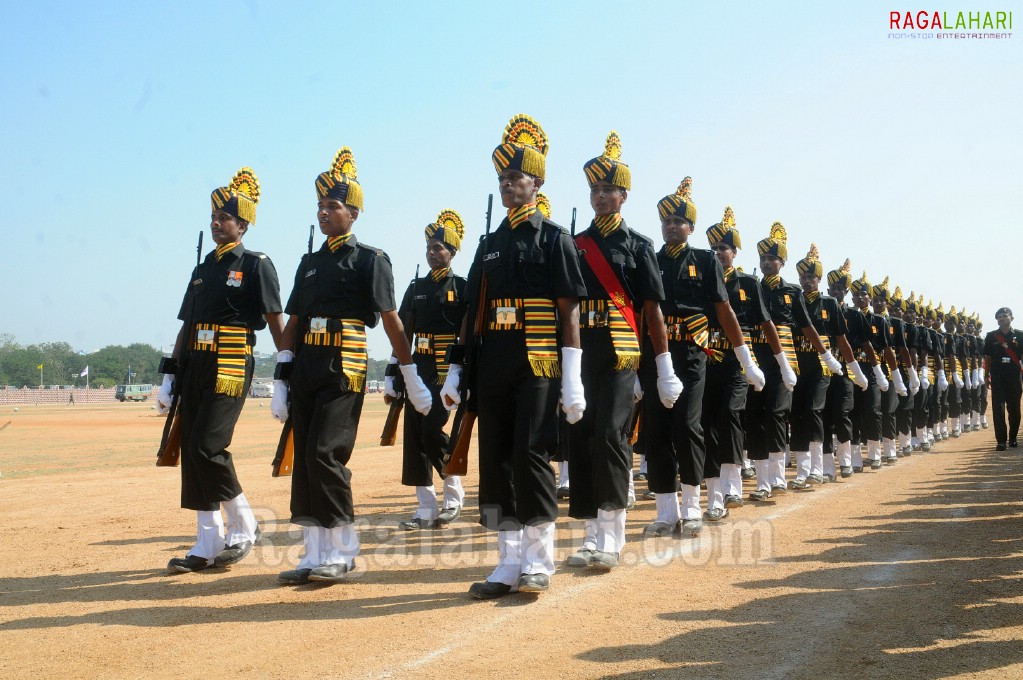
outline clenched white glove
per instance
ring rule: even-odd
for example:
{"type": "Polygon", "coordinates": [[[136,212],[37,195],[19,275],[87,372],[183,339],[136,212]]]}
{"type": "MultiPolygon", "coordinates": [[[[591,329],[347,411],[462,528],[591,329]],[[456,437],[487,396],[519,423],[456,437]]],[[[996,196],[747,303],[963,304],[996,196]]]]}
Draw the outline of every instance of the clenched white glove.
{"type": "Polygon", "coordinates": [[[634,403],[638,403],[642,399],[644,395],[639,378],[636,376],[634,384],[634,403]]]}
{"type": "Polygon", "coordinates": [[[779,365],[784,386],[790,392],[792,392],[797,382],[797,376],[789,364],[784,352],[773,355],[779,365]]]}
{"type": "Polygon", "coordinates": [[[561,394],[562,408],[566,416],[566,420],[570,425],[578,422],[583,416],[586,406],[581,376],[581,367],[582,349],[570,347],[562,347],[562,365],[561,394]]]}
{"type": "Polygon", "coordinates": [[[286,421],[289,415],[288,403],[289,391],[288,383],[282,380],[273,380],[274,392],[271,401],[271,413],[274,419],[280,422],[286,421]]]}
{"type": "Polygon", "coordinates": [[[910,366],[907,370],[909,378],[909,389],[911,395],[915,395],[919,391],[921,384],[917,371],[914,367],[910,366]]]}
{"type": "Polygon", "coordinates": [[[903,397],[908,396],[908,391],[900,373],[897,369],[892,371],[891,378],[892,383],[898,396],[903,397]]]}
{"type": "Polygon", "coordinates": [[[953,371],[953,381],[956,387],[960,389],[964,387],[964,382],[960,376],[958,371],[953,371]]]}
{"type": "Polygon", "coordinates": [[[886,392],[889,388],[889,383],[880,364],[879,364],[872,367],[872,371],[874,375],[881,392],[886,392]]]}
{"type": "Polygon", "coordinates": [[[399,368],[403,376],[406,387],[406,394],[410,403],[412,404],[416,411],[423,415],[428,415],[432,407],[433,396],[429,389],[422,380],[418,374],[418,369],[416,364],[412,363],[408,365],[401,365],[399,368]]]}
{"type": "Polygon", "coordinates": [[[164,374],[162,384],[157,395],[157,409],[159,414],[163,415],[167,413],[172,403],[172,393],[174,382],[174,376],[170,374],[164,374]]]}
{"type": "Polygon", "coordinates": [[[985,370],[983,367],[977,368],[978,372],[979,385],[984,385],[986,377],[985,370]]]}
{"type": "Polygon", "coordinates": [[[938,380],[937,384],[940,392],[947,391],[949,384],[943,368],[939,368],[938,371],[938,380]]]}
{"type": "MultiPolygon", "coordinates": [[[[390,375],[385,375],[384,382],[384,395],[389,398],[392,399],[398,398],[398,394],[394,387],[394,376],[390,375]]],[[[392,355],[389,361],[389,365],[393,365],[398,363],[398,358],[392,355]]]]}
{"type": "Polygon", "coordinates": [[[820,356],[823,361],[825,366],[834,374],[841,374],[842,370],[841,364],[831,352],[823,352],[820,356]]]}
{"type": "Polygon", "coordinates": [[[462,364],[450,364],[448,370],[447,376],[440,392],[442,403],[447,410],[452,410],[460,404],[461,400],[461,396],[459,391],[460,379],[463,369],[462,364]]]}
{"type": "Polygon", "coordinates": [[[861,390],[865,390],[869,387],[869,382],[861,367],[858,362],[854,360],[846,365],[853,376],[853,381],[861,390]]]}
{"type": "Polygon", "coordinates": [[[920,383],[923,389],[929,389],[931,385],[929,367],[925,364],[921,367],[920,376],[920,383]]]}
{"type": "Polygon", "coordinates": [[[733,352],[743,368],[748,383],[758,392],[762,390],[766,382],[765,376],[753,358],[749,349],[745,344],[733,348],[733,352]]]}
{"type": "Polygon", "coordinates": [[[658,392],[658,397],[665,408],[672,408],[684,389],[684,385],[675,373],[670,353],[666,352],[655,357],[657,376],[656,384],[658,392]]]}

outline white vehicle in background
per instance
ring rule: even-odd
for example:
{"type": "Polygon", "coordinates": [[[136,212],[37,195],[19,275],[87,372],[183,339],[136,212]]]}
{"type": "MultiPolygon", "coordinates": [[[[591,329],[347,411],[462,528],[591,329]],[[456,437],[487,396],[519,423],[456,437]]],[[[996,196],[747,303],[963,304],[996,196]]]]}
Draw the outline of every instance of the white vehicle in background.
{"type": "Polygon", "coordinates": [[[253,382],[250,388],[250,396],[257,398],[272,398],[274,394],[274,386],[272,382],[253,382]]]}

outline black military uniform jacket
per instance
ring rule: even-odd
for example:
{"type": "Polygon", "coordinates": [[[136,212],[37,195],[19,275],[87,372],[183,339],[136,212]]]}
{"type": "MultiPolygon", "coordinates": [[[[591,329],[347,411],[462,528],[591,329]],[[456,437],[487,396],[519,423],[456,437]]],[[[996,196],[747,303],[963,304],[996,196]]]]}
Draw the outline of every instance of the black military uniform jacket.
{"type": "MultiPolygon", "coordinates": [[[[725,287],[728,294],[728,300],[741,329],[745,331],[752,330],[762,324],[772,319],[765,305],[758,279],[754,276],[736,271],[733,276],[725,279],[725,287]]],[[[716,308],[712,305],[707,311],[710,328],[721,330],[722,327],[717,317],[716,308]]]]}
{"type": "MultiPolygon", "coordinates": [[[[821,294],[812,302],[804,298],[804,303],[813,326],[821,337],[829,337],[832,348],[836,346],[837,337],[847,335],[847,326],[845,316],[840,309],[838,301],[833,297],[821,294]]],[[[796,350],[802,352],[816,352],[816,350],[797,327],[793,333],[796,350]]]]}
{"type": "Polygon", "coordinates": [[[1021,376],[1020,370],[1003,346],[1003,343],[1015,353],[1017,359],[1023,359],[1023,331],[1012,329],[1004,336],[999,329],[987,333],[984,342],[983,355],[990,357],[989,369],[992,380],[1007,381],[1015,379],[1019,380],[1021,376]]]}
{"type": "Polygon", "coordinates": [[[725,287],[722,267],[712,251],[687,246],[678,257],[673,259],[668,256],[666,247],[661,247],[656,256],[664,291],[664,299],[660,304],[663,316],[684,317],[699,314],[709,315],[715,303],[729,301],[728,293],[725,287]]]}
{"type": "Polygon", "coordinates": [[[215,250],[210,252],[203,261],[194,271],[179,311],[178,318],[191,324],[204,323],[243,327],[254,331],[265,328],[266,324],[263,314],[282,312],[277,273],[271,261],[265,254],[246,250],[243,244],[239,244],[217,261],[215,250]]]}
{"type": "MultiPolygon", "coordinates": [[[[650,239],[628,228],[624,218],[618,228],[605,238],[593,224],[583,233],[593,239],[634,305],[640,310],[645,301],[664,301],[664,292],[654,246],[650,239]]],[[[580,266],[586,289],[585,297],[591,299],[608,299],[609,295],[580,252],[580,266]]]]}
{"type": "Polygon", "coordinates": [[[440,346],[431,340],[432,336],[445,335],[457,338],[466,310],[466,279],[449,272],[443,279],[435,282],[430,274],[411,282],[403,297],[398,313],[406,332],[413,333],[419,336],[412,346],[415,361],[425,381],[433,380],[437,373],[437,358],[434,353],[440,346]],[[422,352],[420,346],[424,341],[429,347],[429,353],[422,352]]]}

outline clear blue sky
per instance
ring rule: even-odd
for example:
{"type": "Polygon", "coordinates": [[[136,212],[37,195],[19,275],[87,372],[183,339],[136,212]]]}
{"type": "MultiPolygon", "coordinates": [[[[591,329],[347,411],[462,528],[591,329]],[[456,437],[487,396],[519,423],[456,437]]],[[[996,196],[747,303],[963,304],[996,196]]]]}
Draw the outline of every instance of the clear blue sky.
{"type": "MultiPolygon", "coordinates": [[[[894,40],[888,36],[888,2],[828,3],[549,2],[541,3],[310,2],[75,2],[6,3],[0,35],[2,105],[0,109],[0,219],[5,243],[0,279],[6,311],[0,328],[24,344],[65,340],[81,350],[140,341],[164,348],[174,341],[177,309],[193,263],[196,234],[208,228],[209,194],[244,164],[256,169],[264,195],[245,245],[269,254],[277,266],[285,298],[315,213],[314,179],[343,144],[354,149],[367,208],[355,227],[360,239],[391,254],[399,295],[423,256],[423,229],[443,207],[458,209],[467,221],[469,243],[482,232],[486,195],[497,187],[490,155],[511,115],[524,111],[539,120],[551,138],[546,187],[556,220],[566,225],[574,205],[584,227],[591,216],[582,164],[601,151],[607,130],[618,129],[635,184],[623,213],[631,225],[660,242],[655,202],[691,174],[699,217],[694,243],[705,247],[703,233],[731,203],[745,244],[738,263],[752,270],[756,243],[778,219],[788,228],[791,260],[783,275],[795,280],[794,263],[816,240],[828,269],[851,257],[855,271],[924,293],[938,302],[980,312],[989,330],[998,305],[1014,305],[1023,318],[1021,182],[1023,175],[1023,32],[1006,40],[894,40]]],[[[1023,5],[964,1],[919,9],[1014,11],[1014,25],[1023,25],[1023,5]]],[[[380,328],[370,333],[371,355],[383,357],[387,341],[380,328]]],[[[273,349],[265,332],[257,350],[273,349]]],[[[453,263],[464,274],[467,255],[453,263]]]]}

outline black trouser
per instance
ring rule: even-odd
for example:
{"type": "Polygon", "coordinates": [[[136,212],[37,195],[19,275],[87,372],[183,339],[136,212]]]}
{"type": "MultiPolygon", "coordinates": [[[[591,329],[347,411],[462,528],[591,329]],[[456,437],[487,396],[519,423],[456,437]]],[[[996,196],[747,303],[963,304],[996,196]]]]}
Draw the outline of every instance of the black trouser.
{"type": "Polygon", "coordinates": [[[947,409],[947,417],[956,419],[961,415],[962,399],[962,391],[966,388],[959,388],[950,380],[946,393],[947,409]]]}
{"type": "Polygon", "coordinates": [[[901,368],[899,370],[904,383],[907,387],[907,396],[897,396],[896,403],[895,419],[897,434],[909,435],[911,431],[913,423],[913,412],[915,400],[920,393],[919,391],[914,396],[909,388],[908,370],[901,368]]]}
{"type": "Polygon", "coordinates": [[[681,476],[682,484],[697,486],[703,481],[706,450],[701,420],[706,379],[707,356],[698,345],[687,342],[669,341],[669,347],[675,372],[685,386],[682,394],[671,409],[666,409],[657,397],[656,370],[652,356],[641,365],[640,375],[644,396],[643,424],[649,488],[656,493],[673,493],[679,489],[677,476],[681,476]]]}
{"type": "Polygon", "coordinates": [[[792,393],[783,384],[780,368],[767,343],[757,343],[752,346],[758,363],[765,377],[765,388],[757,393],[752,387],[748,388],[745,424],[746,428],[745,437],[749,460],[767,460],[770,452],[783,452],[788,441],[787,423],[792,403],[792,393]]]}
{"type": "Polygon", "coordinates": [[[722,464],[742,465],[742,456],[744,441],[742,420],[747,398],[748,384],[739,361],[730,350],[726,350],[722,362],[709,361],[706,368],[706,379],[701,420],[705,438],[706,456],[704,478],[719,478],[722,464]]]}
{"type": "Polygon", "coordinates": [[[925,388],[922,384],[918,393],[917,393],[914,405],[912,422],[914,429],[918,432],[917,436],[922,436],[924,429],[930,424],[930,406],[932,399],[932,392],[935,388],[933,385],[925,388]]]}
{"type": "Polygon", "coordinates": [[[843,443],[851,441],[853,434],[853,422],[851,416],[854,404],[854,390],[858,389],[851,380],[843,375],[833,375],[828,386],[823,414],[824,434],[824,453],[834,453],[832,434],[838,442],[843,443]]]}
{"type": "Polygon", "coordinates": [[[979,393],[979,398],[980,402],[979,407],[979,411],[982,416],[986,415],[988,400],[988,388],[986,380],[982,382],[979,393]]]}
{"type": "Polygon", "coordinates": [[[181,381],[179,402],[181,446],[181,507],[198,511],[217,511],[221,502],[233,499],[242,492],[228,447],[250,386],[254,365],[252,357],[246,356],[246,372],[242,396],[236,397],[216,393],[217,356],[215,352],[193,350],[190,354],[181,381]]]}
{"type": "Polygon", "coordinates": [[[403,456],[401,484],[408,486],[433,486],[433,471],[441,472],[443,458],[449,444],[448,434],[443,429],[449,419],[449,411],[444,407],[440,392],[441,385],[437,384],[437,373],[434,355],[416,353],[413,357],[419,375],[430,390],[433,400],[430,412],[424,416],[414,409],[410,403],[405,403],[404,412],[403,456]]]}
{"type": "Polygon", "coordinates": [[[889,388],[886,392],[881,392],[879,398],[879,407],[881,418],[881,434],[882,438],[895,440],[897,432],[895,413],[899,403],[899,399],[890,371],[886,371],[889,381],[889,388]]]}
{"type": "Polygon", "coordinates": [[[557,446],[559,379],[535,376],[530,366],[525,347],[524,332],[520,330],[500,330],[488,332],[480,359],[477,377],[480,478],[479,489],[480,523],[490,530],[519,530],[524,524],[534,525],[554,521],[558,514],[555,493],[555,475],[549,463],[550,456],[557,446]]]}
{"type": "Polygon", "coordinates": [[[794,452],[808,452],[810,442],[824,442],[823,412],[831,377],[824,374],[818,353],[798,352],[797,357],[800,369],[798,380],[792,395],[790,449],[794,452]]]}
{"type": "MultiPolygon", "coordinates": [[[[854,395],[855,408],[859,417],[857,421],[859,428],[857,442],[863,444],[869,441],[881,441],[881,399],[883,395],[877,383],[874,370],[866,371],[868,386],[866,390],[855,390],[854,395]]],[[[889,387],[889,392],[893,388],[889,387]]]]}
{"type": "Polygon", "coordinates": [[[1023,393],[1019,374],[1009,378],[1005,378],[993,375],[991,391],[993,424],[997,443],[1003,444],[1008,442],[1017,440],[1021,421],[1021,393],[1023,393]],[[1008,416],[1008,426],[1006,422],[1006,412],[1008,416]]]}
{"type": "Polygon", "coordinates": [[[297,524],[330,527],[355,521],[351,485],[351,471],[347,466],[353,451],[364,398],[363,391],[353,392],[349,389],[349,380],[341,371],[340,347],[304,345],[295,356],[290,384],[291,410],[294,438],[294,468],[292,478],[291,521],[297,524]]]}
{"type": "MultiPolygon", "coordinates": [[[[569,516],[578,519],[596,519],[597,510],[621,510],[626,508],[631,466],[631,450],[626,439],[634,398],[635,370],[615,370],[616,356],[607,328],[581,329],[582,363],[582,378],[587,406],[581,421],[569,426],[569,466],[571,485],[569,516]]],[[[656,389],[651,396],[656,398],[656,389]]]]}

